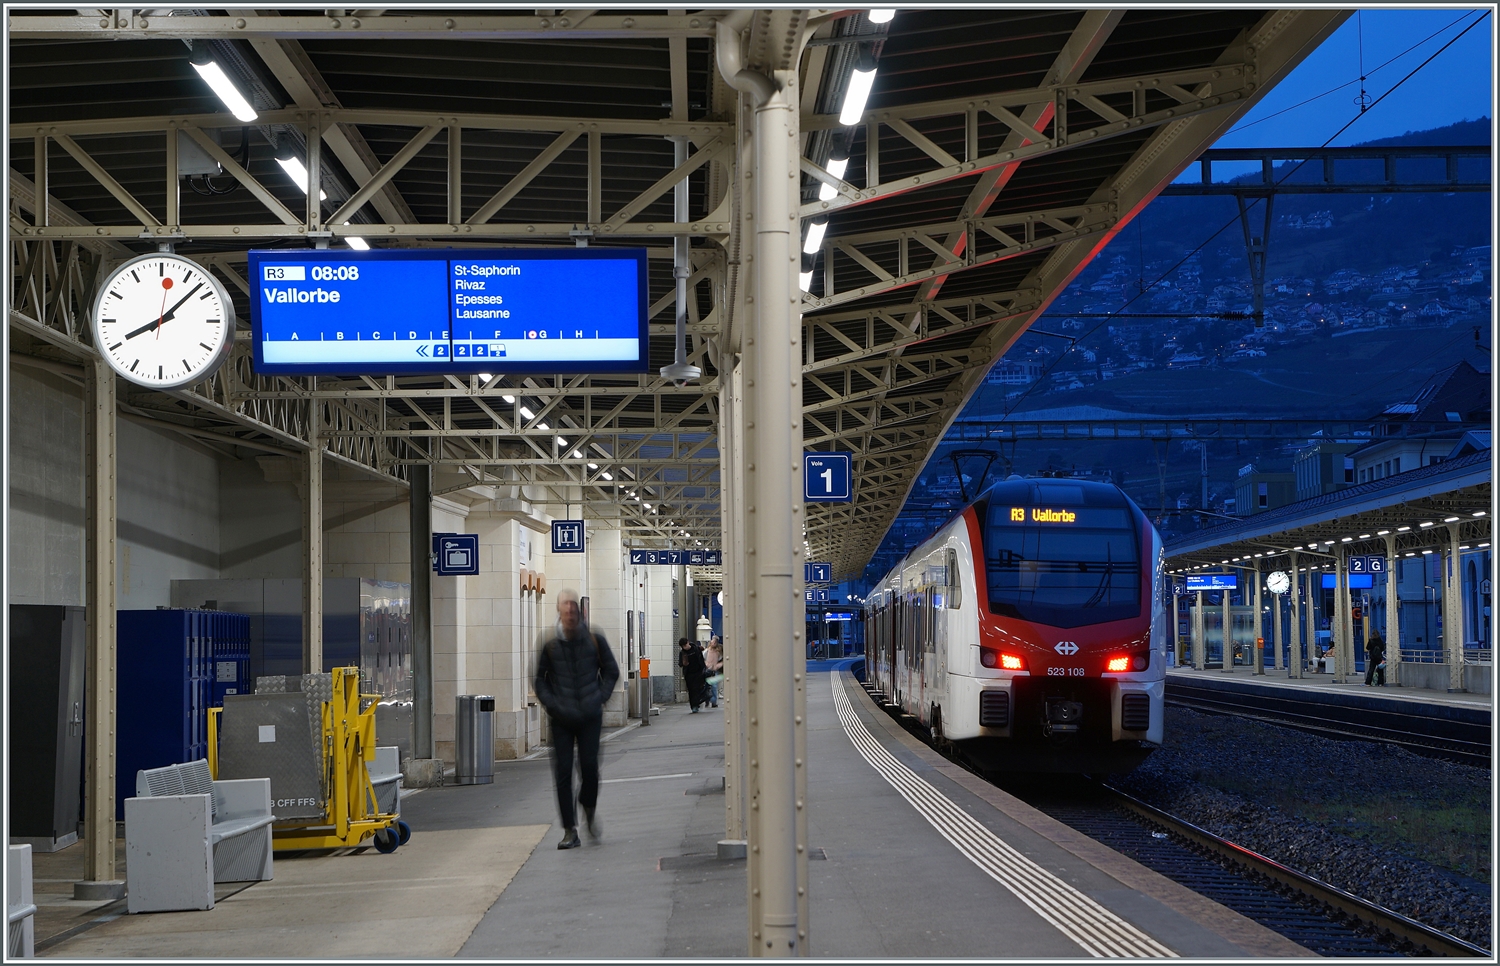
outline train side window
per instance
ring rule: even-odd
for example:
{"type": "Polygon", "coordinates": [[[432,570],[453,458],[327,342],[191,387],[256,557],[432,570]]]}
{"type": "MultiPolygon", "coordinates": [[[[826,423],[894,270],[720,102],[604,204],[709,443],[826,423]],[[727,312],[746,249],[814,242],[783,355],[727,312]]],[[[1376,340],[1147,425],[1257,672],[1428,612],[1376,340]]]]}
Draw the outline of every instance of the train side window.
{"type": "Polygon", "coordinates": [[[958,555],[956,550],[950,548],[947,552],[946,578],[947,582],[945,597],[948,609],[959,609],[962,605],[961,582],[958,566],[958,555]]]}

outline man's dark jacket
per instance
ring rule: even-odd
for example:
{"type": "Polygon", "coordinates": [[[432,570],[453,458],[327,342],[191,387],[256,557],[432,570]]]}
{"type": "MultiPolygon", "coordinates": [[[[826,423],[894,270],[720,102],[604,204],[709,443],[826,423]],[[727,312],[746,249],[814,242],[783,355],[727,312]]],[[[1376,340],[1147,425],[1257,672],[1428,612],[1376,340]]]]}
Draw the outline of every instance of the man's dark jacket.
{"type": "Polygon", "coordinates": [[[597,717],[620,677],[618,665],[605,637],[580,625],[571,639],[561,637],[556,626],[542,638],[533,687],[541,703],[551,715],[567,723],[576,724],[597,717]]]}

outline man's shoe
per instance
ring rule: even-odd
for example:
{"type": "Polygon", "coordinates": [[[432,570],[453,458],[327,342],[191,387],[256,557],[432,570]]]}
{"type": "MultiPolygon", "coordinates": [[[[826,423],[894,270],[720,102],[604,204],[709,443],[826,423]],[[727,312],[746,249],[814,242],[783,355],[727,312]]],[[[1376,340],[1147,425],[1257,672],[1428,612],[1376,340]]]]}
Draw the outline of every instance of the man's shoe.
{"type": "Polygon", "coordinates": [[[580,847],[582,843],[579,838],[576,828],[568,828],[563,838],[556,847],[560,850],[572,849],[580,847]]]}
{"type": "Polygon", "coordinates": [[[602,834],[602,822],[597,818],[596,810],[592,809],[585,809],[586,826],[591,841],[598,843],[602,834]]]}

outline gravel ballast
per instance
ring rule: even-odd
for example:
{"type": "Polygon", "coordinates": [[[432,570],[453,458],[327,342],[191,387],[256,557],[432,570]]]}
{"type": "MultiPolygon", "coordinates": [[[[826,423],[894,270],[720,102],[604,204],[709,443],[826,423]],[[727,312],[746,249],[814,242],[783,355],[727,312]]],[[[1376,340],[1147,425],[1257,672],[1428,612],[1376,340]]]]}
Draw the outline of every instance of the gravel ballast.
{"type": "Polygon", "coordinates": [[[1130,775],[1113,781],[1123,790],[1196,825],[1349,892],[1484,947],[1492,948],[1490,883],[1429,861],[1435,858],[1489,880],[1489,810],[1491,774],[1486,770],[1413,754],[1397,747],[1373,742],[1333,740],[1253,720],[1168,707],[1167,744],[1130,775]],[[1465,835],[1438,834],[1436,845],[1426,840],[1427,827],[1445,817],[1434,810],[1459,808],[1476,823],[1465,835]],[[1454,841],[1468,842],[1467,833],[1483,846],[1444,852],[1454,841]]]}

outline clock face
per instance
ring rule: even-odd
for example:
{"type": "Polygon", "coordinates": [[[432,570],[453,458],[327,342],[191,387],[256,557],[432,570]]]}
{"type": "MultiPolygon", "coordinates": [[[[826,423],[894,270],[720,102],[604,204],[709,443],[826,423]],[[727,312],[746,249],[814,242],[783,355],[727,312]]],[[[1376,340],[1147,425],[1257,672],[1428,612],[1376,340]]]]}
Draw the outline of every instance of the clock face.
{"type": "Polygon", "coordinates": [[[1288,575],[1284,572],[1277,571],[1268,575],[1267,580],[1267,586],[1273,593],[1280,594],[1285,593],[1291,584],[1288,575]]]}
{"type": "Polygon", "coordinates": [[[141,256],[123,264],[108,276],[95,302],[94,341],[108,363],[126,379],[148,388],[167,389],[192,384],[210,376],[228,355],[233,343],[235,319],[232,303],[218,282],[202,266],[176,255],[163,253],[141,256]]]}

